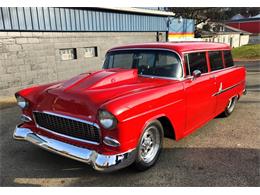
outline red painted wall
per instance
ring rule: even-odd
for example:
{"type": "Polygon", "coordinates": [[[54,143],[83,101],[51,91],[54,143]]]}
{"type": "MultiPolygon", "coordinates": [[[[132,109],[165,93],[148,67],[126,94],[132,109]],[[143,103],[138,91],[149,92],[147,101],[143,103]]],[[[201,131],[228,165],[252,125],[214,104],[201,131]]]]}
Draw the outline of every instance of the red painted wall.
{"type": "Polygon", "coordinates": [[[232,27],[236,28],[252,33],[260,33],[260,20],[256,21],[245,21],[241,22],[243,21],[231,22],[227,22],[226,24],[232,27]]]}

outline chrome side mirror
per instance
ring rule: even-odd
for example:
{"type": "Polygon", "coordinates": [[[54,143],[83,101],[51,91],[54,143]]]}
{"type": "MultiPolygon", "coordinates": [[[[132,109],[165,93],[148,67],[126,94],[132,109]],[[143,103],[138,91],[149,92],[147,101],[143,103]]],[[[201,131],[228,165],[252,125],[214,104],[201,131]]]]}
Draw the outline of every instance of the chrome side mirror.
{"type": "Polygon", "coordinates": [[[199,70],[195,70],[192,72],[192,76],[193,80],[201,76],[201,71],[199,70]]]}

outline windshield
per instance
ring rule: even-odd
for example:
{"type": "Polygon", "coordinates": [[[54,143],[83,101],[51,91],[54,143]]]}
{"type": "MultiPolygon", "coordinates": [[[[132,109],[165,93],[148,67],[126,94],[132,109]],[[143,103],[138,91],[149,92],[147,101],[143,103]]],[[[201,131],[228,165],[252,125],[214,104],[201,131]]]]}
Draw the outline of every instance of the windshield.
{"type": "Polygon", "coordinates": [[[124,50],[112,51],[107,54],[106,59],[104,63],[104,69],[115,68],[122,68],[127,69],[138,68],[138,74],[142,75],[146,75],[166,77],[181,78],[183,73],[182,74],[182,69],[180,59],[176,53],[170,51],[164,50],[145,50],[142,49],[138,50],[124,50]]]}

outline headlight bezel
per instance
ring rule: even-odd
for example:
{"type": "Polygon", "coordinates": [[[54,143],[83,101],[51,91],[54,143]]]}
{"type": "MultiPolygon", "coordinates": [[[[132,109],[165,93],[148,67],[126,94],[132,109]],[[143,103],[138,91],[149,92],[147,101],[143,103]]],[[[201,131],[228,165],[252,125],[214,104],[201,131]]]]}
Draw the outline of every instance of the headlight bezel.
{"type": "Polygon", "coordinates": [[[104,109],[100,109],[98,112],[98,120],[102,127],[107,130],[111,130],[115,128],[117,126],[118,122],[116,118],[113,114],[108,111],[104,109]]]}
{"type": "Polygon", "coordinates": [[[25,109],[26,108],[29,106],[29,102],[23,97],[19,95],[16,95],[16,98],[17,104],[21,109],[25,109]]]}

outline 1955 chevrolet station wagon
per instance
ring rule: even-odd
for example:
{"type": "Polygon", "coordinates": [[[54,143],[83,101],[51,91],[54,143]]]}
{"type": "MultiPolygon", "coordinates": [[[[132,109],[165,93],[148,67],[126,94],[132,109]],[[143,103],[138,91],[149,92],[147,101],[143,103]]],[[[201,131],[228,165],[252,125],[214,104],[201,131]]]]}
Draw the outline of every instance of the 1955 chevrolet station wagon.
{"type": "Polygon", "coordinates": [[[153,43],[129,45],[111,49],[107,52],[105,61],[102,70],[90,73],[84,73],[67,80],[45,85],[35,86],[20,91],[15,94],[19,106],[22,110],[21,119],[23,123],[17,126],[13,135],[14,139],[28,141],[44,149],[91,165],[98,171],[110,171],[119,169],[133,164],[139,170],[145,170],[154,165],[161,151],[164,136],[179,140],[186,136],[220,114],[228,116],[232,113],[239,98],[246,93],[245,82],[246,71],[244,67],[238,67],[234,65],[229,46],[225,44],[200,42],[180,42],[178,43],[153,43]]]}

